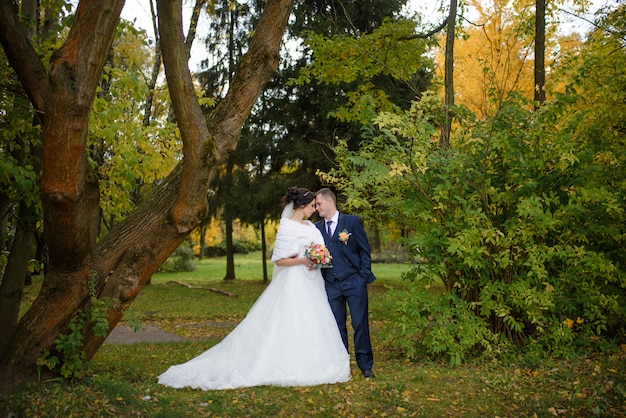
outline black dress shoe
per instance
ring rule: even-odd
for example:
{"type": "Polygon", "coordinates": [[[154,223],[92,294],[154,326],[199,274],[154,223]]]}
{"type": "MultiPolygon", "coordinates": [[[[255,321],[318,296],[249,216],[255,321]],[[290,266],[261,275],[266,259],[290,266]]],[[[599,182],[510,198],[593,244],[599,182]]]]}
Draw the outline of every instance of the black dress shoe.
{"type": "Polygon", "coordinates": [[[374,378],[374,375],[372,371],[370,370],[365,370],[361,372],[366,379],[373,378],[374,378]]]}

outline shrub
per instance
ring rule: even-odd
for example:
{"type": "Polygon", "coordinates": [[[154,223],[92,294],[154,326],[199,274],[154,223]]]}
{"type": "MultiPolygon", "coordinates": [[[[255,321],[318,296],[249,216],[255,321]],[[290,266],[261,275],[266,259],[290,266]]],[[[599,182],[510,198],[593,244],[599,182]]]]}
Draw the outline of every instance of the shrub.
{"type": "Polygon", "coordinates": [[[95,283],[96,285],[95,272],[89,281],[90,305],[84,310],[80,310],[71,320],[68,332],[62,334],[54,341],[55,345],[53,351],[46,350],[37,361],[38,372],[40,376],[44,367],[65,378],[80,378],[84,376],[90,364],[87,360],[84,350],[84,336],[87,328],[91,327],[92,332],[97,336],[103,337],[107,336],[108,326],[107,312],[112,306],[112,301],[106,298],[100,299],[96,296],[95,283]]]}
{"type": "MultiPolygon", "coordinates": [[[[248,253],[261,250],[262,246],[261,242],[241,241],[235,241],[233,244],[233,249],[235,254],[248,254],[248,253]]],[[[208,257],[222,257],[226,255],[226,242],[220,242],[219,244],[205,248],[204,255],[208,257]]]]}
{"type": "Polygon", "coordinates": [[[458,297],[453,293],[443,292],[433,297],[433,279],[421,275],[419,280],[410,281],[405,290],[389,289],[387,297],[394,309],[391,315],[394,326],[391,336],[395,344],[402,348],[409,359],[446,357],[452,365],[459,365],[469,357],[480,353],[493,351],[497,337],[491,330],[488,322],[473,313],[471,305],[458,297]]]}
{"type": "MultiPolygon", "coordinates": [[[[348,196],[348,204],[359,208],[366,217],[382,216],[408,229],[407,248],[425,261],[414,268],[406,278],[410,283],[405,295],[396,295],[399,327],[396,340],[413,356],[419,349],[431,354],[443,353],[454,363],[476,352],[515,345],[535,344],[559,356],[582,346],[601,348],[601,344],[624,339],[626,264],[623,243],[626,232],[625,202],[623,197],[626,154],[623,141],[601,141],[585,134],[586,119],[578,111],[580,96],[565,95],[536,112],[519,98],[502,104],[498,114],[479,122],[472,115],[458,108],[458,127],[452,149],[441,149],[436,142],[437,128],[427,121],[439,119],[439,98],[426,95],[403,115],[382,114],[377,120],[378,128],[358,151],[350,151],[342,144],[336,148],[338,167],[323,178],[341,186],[348,196]],[[428,303],[421,293],[429,281],[442,283],[446,293],[434,303],[428,303]],[[611,143],[613,160],[597,159],[606,150],[607,142],[611,143]]],[[[609,129],[603,135],[615,135],[609,129]]]]}
{"type": "Polygon", "coordinates": [[[159,271],[166,272],[184,272],[195,271],[196,267],[193,251],[190,245],[184,242],[179,248],[177,248],[161,267],[159,271]]]}

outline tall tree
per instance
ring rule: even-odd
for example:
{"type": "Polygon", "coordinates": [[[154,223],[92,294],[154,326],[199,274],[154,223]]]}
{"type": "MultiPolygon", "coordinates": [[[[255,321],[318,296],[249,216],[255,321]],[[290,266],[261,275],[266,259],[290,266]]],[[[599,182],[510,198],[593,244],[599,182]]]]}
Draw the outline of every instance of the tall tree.
{"type": "Polygon", "coordinates": [[[182,158],[165,181],[135,210],[105,236],[98,240],[99,192],[97,177],[86,158],[87,135],[90,111],[123,4],[123,0],[104,2],[80,1],[64,44],[53,55],[47,69],[32,46],[12,0],[0,0],[0,42],[34,108],[43,118],[42,201],[46,241],[50,251],[50,263],[39,295],[11,334],[2,333],[0,384],[3,390],[18,382],[36,377],[38,359],[48,350],[51,356],[64,357],[58,345],[59,337],[73,332],[82,338],[81,354],[87,359],[92,357],[151,275],[198,224],[206,212],[206,193],[217,169],[236,145],[242,125],[265,84],[278,67],[279,47],[292,7],[292,0],[268,0],[246,55],[240,62],[227,94],[208,116],[204,116],[196,98],[193,82],[187,64],[188,55],[183,36],[181,2],[158,0],[157,9],[166,77],[182,143],[182,158]],[[81,330],[69,327],[90,312],[97,301],[105,302],[106,328],[94,331],[94,324],[85,319],[81,330]]]}
{"type": "MultiPolygon", "coordinates": [[[[225,179],[233,178],[234,182],[228,186],[222,185],[222,192],[216,187],[217,193],[214,199],[224,204],[223,213],[256,226],[264,236],[265,219],[277,219],[280,197],[288,186],[298,185],[315,189],[320,186],[316,171],[333,165],[332,147],[339,138],[348,139],[352,147],[357,147],[361,137],[361,124],[347,118],[329,116],[342,114],[342,110],[350,106],[350,92],[355,90],[357,83],[328,84],[314,80],[306,85],[292,83],[303,68],[313,59],[311,49],[293,46],[301,43],[306,33],[354,35],[369,34],[383,23],[385,19],[397,15],[405,0],[350,0],[339,3],[326,0],[317,1],[299,0],[294,7],[294,17],[285,49],[286,58],[278,73],[271,81],[247,121],[240,144],[232,157],[234,161],[232,177],[224,170],[225,179]],[[254,203],[250,202],[249,190],[255,190],[254,203]],[[221,192],[229,197],[222,200],[221,192]]],[[[406,107],[417,90],[414,85],[421,83],[425,77],[416,77],[409,82],[399,82],[383,72],[367,78],[367,83],[376,87],[393,102],[406,107]]],[[[256,1],[250,4],[249,22],[254,22],[256,1]]],[[[248,32],[245,26],[238,29],[246,36],[248,32]]],[[[227,250],[227,266],[232,262],[227,250]]],[[[240,44],[241,36],[234,36],[240,44]]],[[[234,274],[229,276],[227,267],[227,278],[234,278],[234,274]]],[[[235,42],[235,50],[241,47],[235,42]]],[[[364,114],[372,110],[364,109],[364,114]]]]}
{"type": "Polygon", "coordinates": [[[452,108],[454,105],[454,55],[455,36],[457,8],[457,0],[450,0],[450,8],[447,22],[444,75],[445,101],[445,120],[440,143],[441,148],[449,148],[452,123],[452,108]]]}
{"type": "MultiPolygon", "coordinates": [[[[531,22],[534,18],[533,2],[525,1],[512,3],[506,0],[496,0],[486,8],[479,2],[472,3],[478,14],[477,23],[463,28],[465,35],[462,39],[457,39],[455,49],[455,102],[468,108],[482,118],[495,112],[493,102],[488,99],[494,95],[498,97],[497,103],[502,103],[514,95],[522,92],[532,100],[534,88],[532,64],[534,31],[531,22]]],[[[441,62],[446,59],[445,52],[441,52],[436,59],[441,62]]]]}
{"type": "Polygon", "coordinates": [[[535,13],[535,49],[534,72],[534,99],[536,107],[540,106],[546,100],[545,85],[546,78],[545,69],[545,57],[546,27],[545,17],[546,11],[546,0],[536,0],[535,13]]]}
{"type": "MultiPolygon", "coordinates": [[[[260,7],[253,7],[249,4],[225,0],[209,4],[207,9],[212,30],[222,36],[207,38],[205,42],[208,51],[212,53],[211,59],[204,60],[202,64],[203,69],[199,77],[206,95],[216,102],[220,101],[223,97],[227,88],[230,84],[235,70],[235,64],[244,53],[248,43],[249,34],[253,29],[260,7]]],[[[237,218],[238,210],[238,202],[235,197],[233,171],[237,169],[231,157],[225,164],[225,168],[213,182],[212,188],[215,192],[211,198],[211,209],[202,224],[201,229],[205,229],[210,220],[219,216],[223,220],[226,257],[226,268],[224,281],[233,281],[236,277],[234,257],[235,252],[233,224],[237,218]]],[[[203,241],[205,232],[201,231],[201,238],[203,241]]],[[[199,251],[204,251],[204,244],[199,251]]]]}
{"type": "MultiPolygon", "coordinates": [[[[362,135],[362,122],[373,115],[372,103],[383,97],[396,106],[407,107],[412,97],[428,83],[428,71],[424,68],[417,70],[409,65],[401,70],[410,75],[400,80],[387,71],[362,73],[351,79],[332,80],[302,76],[312,62],[324,62],[328,57],[335,63],[339,54],[352,61],[343,68],[347,74],[352,74],[362,61],[379,59],[382,66],[387,59],[394,61],[398,54],[419,55],[421,50],[395,50],[391,42],[368,45],[381,51],[375,59],[367,50],[347,47],[341,51],[337,49],[326,56],[321,56],[305,42],[307,38],[324,39],[328,37],[368,37],[383,26],[385,21],[397,18],[405,0],[352,0],[339,2],[328,0],[300,0],[295,3],[293,24],[289,25],[289,36],[286,51],[287,58],[276,76],[272,79],[248,121],[244,134],[250,136],[250,142],[260,137],[266,145],[256,148],[258,155],[249,154],[248,162],[259,169],[263,163],[264,178],[277,187],[271,188],[258,188],[272,194],[261,198],[266,203],[255,208],[261,211],[257,218],[277,217],[277,203],[286,187],[296,185],[315,189],[321,186],[316,170],[326,170],[334,164],[333,146],[340,140],[346,140],[352,148],[358,148],[362,135]],[[306,83],[294,83],[300,76],[306,83]]],[[[390,40],[394,33],[386,33],[390,40]]]]}
{"type": "MultiPolygon", "coordinates": [[[[42,146],[39,126],[41,122],[40,115],[31,111],[25,91],[21,87],[17,78],[7,62],[5,54],[1,54],[2,58],[1,70],[3,83],[2,94],[2,103],[6,106],[2,112],[0,127],[3,133],[0,145],[0,170],[4,174],[0,176],[0,234],[1,238],[0,273],[0,326],[7,335],[14,331],[16,327],[22,293],[29,270],[29,262],[35,256],[34,243],[40,244],[40,255],[43,251],[43,243],[37,233],[37,225],[41,219],[41,211],[38,196],[42,146]]],[[[19,16],[25,23],[25,32],[29,37],[41,39],[42,44],[48,46],[54,42],[54,35],[49,32],[51,18],[45,26],[37,24],[39,17],[36,1],[23,1],[19,16]]],[[[7,342],[0,337],[0,351],[7,342]]]]}

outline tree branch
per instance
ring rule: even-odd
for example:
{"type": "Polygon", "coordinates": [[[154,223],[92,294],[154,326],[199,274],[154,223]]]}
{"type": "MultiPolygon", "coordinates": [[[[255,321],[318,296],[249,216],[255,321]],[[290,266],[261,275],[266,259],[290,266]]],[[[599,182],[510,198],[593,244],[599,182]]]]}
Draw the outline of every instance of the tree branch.
{"type": "Polygon", "coordinates": [[[18,14],[13,1],[9,0],[0,0],[0,42],[8,58],[10,64],[17,75],[19,80],[36,111],[40,112],[44,112],[45,104],[45,97],[49,87],[46,71],[42,63],[31,44],[24,28],[19,22],[18,14]]]}
{"type": "Polygon", "coordinates": [[[411,36],[400,37],[399,40],[405,41],[403,40],[423,39],[426,39],[431,37],[444,29],[448,24],[449,18],[450,20],[450,15],[448,15],[440,25],[428,32],[420,34],[416,34],[411,36]]]}
{"type": "Polygon", "coordinates": [[[185,45],[187,50],[188,58],[189,59],[193,42],[195,39],[200,13],[205,3],[205,0],[196,0],[195,4],[193,9],[188,32],[185,41],[185,45]]]}
{"type": "Polygon", "coordinates": [[[217,160],[215,145],[211,143],[207,144],[209,134],[202,111],[195,97],[195,90],[188,66],[188,55],[183,32],[182,19],[182,1],[158,0],[157,3],[159,32],[161,40],[164,67],[172,104],[181,136],[183,147],[182,174],[180,189],[172,213],[173,218],[176,228],[182,233],[190,232],[199,222],[198,214],[205,211],[206,201],[201,200],[200,195],[205,193],[208,186],[205,170],[202,165],[201,152],[207,153],[211,156],[208,160],[212,162],[217,160]]]}
{"type": "Polygon", "coordinates": [[[205,290],[213,292],[227,296],[231,298],[234,298],[238,296],[234,293],[218,289],[217,288],[200,286],[192,285],[182,282],[173,280],[167,282],[168,284],[171,283],[175,284],[191,289],[198,289],[205,290]]]}

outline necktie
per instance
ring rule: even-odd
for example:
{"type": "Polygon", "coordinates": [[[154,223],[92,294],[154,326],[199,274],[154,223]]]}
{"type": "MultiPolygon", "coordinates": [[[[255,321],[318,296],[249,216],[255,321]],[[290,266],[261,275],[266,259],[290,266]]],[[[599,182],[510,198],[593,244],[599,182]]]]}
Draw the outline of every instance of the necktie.
{"type": "Polygon", "coordinates": [[[332,221],[327,221],[327,234],[330,238],[332,235],[331,225],[333,221],[331,220],[332,221]]]}

